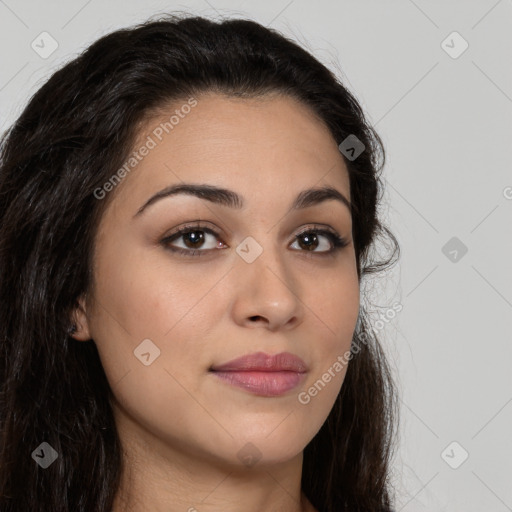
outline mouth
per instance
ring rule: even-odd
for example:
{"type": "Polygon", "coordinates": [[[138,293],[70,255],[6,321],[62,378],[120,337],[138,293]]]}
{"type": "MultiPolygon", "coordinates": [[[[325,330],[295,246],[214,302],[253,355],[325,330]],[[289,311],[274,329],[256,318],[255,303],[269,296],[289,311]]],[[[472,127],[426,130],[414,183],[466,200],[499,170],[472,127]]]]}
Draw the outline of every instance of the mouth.
{"type": "Polygon", "coordinates": [[[252,394],[268,397],[274,397],[282,395],[295,388],[304,380],[308,370],[306,363],[299,357],[287,352],[280,353],[272,356],[260,352],[238,358],[223,364],[213,366],[208,370],[214,375],[230,385],[241,388],[252,394]]]}

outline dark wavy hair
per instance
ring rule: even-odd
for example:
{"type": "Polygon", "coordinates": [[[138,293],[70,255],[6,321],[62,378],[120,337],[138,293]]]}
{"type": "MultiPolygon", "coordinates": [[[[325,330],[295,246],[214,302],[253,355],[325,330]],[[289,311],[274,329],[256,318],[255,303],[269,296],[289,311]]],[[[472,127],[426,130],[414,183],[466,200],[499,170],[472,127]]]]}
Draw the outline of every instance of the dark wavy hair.
{"type": "MultiPolygon", "coordinates": [[[[111,406],[112,394],[94,342],[78,342],[70,336],[71,315],[79,297],[90,289],[92,278],[92,252],[98,223],[114,192],[100,202],[94,194],[121,166],[132,149],[142,123],[171,102],[208,92],[247,99],[277,92],[297,99],[309,107],[326,125],[338,145],[352,133],[366,148],[355,160],[345,159],[350,178],[354,246],[360,285],[363,277],[389,268],[399,257],[399,246],[391,231],[378,220],[378,208],[384,192],[380,175],[385,161],[382,141],[367,121],[359,103],[330,70],[292,40],[251,20],[233,19],[218,21],[183,14],[164,15],[102,37],[57,71],[32,97],[25,109],[0,140],[0,510],[4,512],[110,512],[119,485],[122,465],[121,448],[111,406]],[[46,470],[34,462],[33,452],[44,441],[60,455],[46,470]],[[376,243],[384,239],[391,242],[391,255],[377,258],[376,243]]],[[[348,367],[343,386],[325,423],[304,450],[302,490],[321,512],[384,512],[394,507],[390,469],[397,430],[397,396],[390,367],[370,321],[369,313],[362,304],[352,346],[359,346],[348,367]]]]}

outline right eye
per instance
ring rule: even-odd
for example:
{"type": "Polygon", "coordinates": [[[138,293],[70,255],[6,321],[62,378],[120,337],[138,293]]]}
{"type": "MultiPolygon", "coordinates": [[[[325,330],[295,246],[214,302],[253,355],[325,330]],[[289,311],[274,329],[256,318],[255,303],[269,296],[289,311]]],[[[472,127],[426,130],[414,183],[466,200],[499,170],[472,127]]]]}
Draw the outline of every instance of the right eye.
{"type": "Polygon", "coordinates": [[[209,228],[197,225],[192,226],[188,225],[180,228],[170,235],[166,236],[161,242],[167,249],[185,256],[193,256],[221,248],[220,244],[225,245],[222,241],[215,243],[215,239],[219,240],[219,234],[209,228]],[[177,247],[170,243],[183,238],[183,243],[182,247],[177,247]],[[209,237],[213,238],[209,248],[202,248],[209,237]]]}

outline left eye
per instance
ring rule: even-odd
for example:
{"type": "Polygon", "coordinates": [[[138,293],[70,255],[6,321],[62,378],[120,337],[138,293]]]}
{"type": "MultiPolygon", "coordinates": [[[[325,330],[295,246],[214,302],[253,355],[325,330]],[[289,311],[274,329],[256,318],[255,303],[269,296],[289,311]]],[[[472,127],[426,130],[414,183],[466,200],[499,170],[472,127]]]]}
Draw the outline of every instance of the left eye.
{"type": "Polygon", "coordinates": [[[302,233],[296,236],[296,241],[293,243],[298,243],[304,247],[306,251],[311,252],[329,252],[333,243],[333,239],[337,236],[332,233],[323,231],[318,231],[310,230],[302,233]],[[316,248],[320,245],[318,241],[319,237],[330,240],[323,244],[324,250],[312,251],[311,248],[316,248]],[[300,244],[301,239],[305,243],[300,244]]]}

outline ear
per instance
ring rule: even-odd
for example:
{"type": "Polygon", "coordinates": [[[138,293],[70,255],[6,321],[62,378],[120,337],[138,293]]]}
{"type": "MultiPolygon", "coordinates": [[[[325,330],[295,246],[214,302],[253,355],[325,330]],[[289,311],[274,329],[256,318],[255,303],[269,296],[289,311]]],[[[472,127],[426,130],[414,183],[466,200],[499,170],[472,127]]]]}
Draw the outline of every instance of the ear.
{"type": "Polygon", "coordinates": [[[71,323],[75,328],[74,332],[70,332],[70,336],[79,341],[87,341],[91,339],[89,325],[87,317],[86,302],[84,296],[81,296],[78,300],[76,305],[72,313],[71,318],[71,323]]]}

